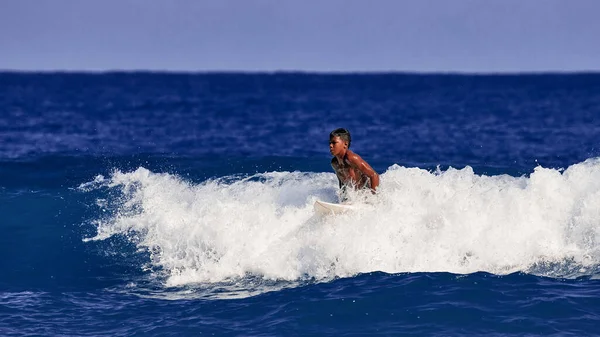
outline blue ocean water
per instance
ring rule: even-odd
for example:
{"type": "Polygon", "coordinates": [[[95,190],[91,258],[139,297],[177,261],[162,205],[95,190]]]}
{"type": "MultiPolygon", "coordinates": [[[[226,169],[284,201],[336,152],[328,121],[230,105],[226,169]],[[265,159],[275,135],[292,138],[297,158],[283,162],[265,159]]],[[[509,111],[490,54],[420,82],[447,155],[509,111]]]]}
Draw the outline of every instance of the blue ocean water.
{"type": "Polygon", "coordinates": [[[238,336],[357,335],[544,335],[577,336],[600,335],[600,148],[600,74],[548,74],[526,75],[230,73],[0,73],[0,336],[175,336],[198,335],[238,336]],[[336,201],[338,184],[329,164],[328,133],[341,126],[352,132],[352,148],[379,172],[382,185],[367,207],[351,213],[325,217],[315,215],[311,206],[317,199],[336,201]]]}

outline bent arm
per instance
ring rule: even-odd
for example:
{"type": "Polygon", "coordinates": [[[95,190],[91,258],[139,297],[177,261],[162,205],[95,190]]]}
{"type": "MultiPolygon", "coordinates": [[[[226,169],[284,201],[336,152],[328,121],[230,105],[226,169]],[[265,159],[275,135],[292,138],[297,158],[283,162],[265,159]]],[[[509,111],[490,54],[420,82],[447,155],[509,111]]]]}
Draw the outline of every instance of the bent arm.
{"type": "Polygon", "coordinates": [[[379,176],[373,168],[365,161],[359,156],[355,154],[352,156],[347,157],[353,165],[370,179],[372,191],[375,191],[379,185],[379,176]]]}
{"type": "Polygon", "coordinates": [[[338,179],[339,184],[339,188],[342,188],[343,184],[342,179],[339,172],[339,168],[336,160],[333,158],[331,162],[331,165],[334,170],[335,173],[338,179]]]}
{"type": "Polygon", "coordinates": [[[369,176],[371,183],[371,187],[372,191],[376,191],[376,190],[379,185],[379,176],[373,169],[373,175],[371,176],[369,176]]]}

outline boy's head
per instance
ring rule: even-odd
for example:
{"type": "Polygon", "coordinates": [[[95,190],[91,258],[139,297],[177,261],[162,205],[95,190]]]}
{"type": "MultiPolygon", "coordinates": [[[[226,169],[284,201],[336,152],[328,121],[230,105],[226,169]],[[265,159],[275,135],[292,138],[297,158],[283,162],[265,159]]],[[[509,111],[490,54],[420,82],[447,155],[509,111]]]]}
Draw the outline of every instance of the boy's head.
{"type": "Polygon", "coordinates": [[[350,146],[351,140],[351,136],[349,131],[343,128],[339,128],[334,130],[330,133],[330,140],[334,137],[339,137],[342,141],[347,142],[348,149],[350,146]]]}

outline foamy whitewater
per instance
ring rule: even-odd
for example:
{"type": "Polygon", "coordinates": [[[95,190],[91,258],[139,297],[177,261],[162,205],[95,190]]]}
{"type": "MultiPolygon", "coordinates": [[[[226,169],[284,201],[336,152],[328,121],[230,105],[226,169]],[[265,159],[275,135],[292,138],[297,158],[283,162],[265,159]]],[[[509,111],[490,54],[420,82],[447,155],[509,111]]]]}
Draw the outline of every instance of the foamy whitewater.
{"type": "Polygon", "coordinates": [[[414,272],[447,272],[465,274],[481,271],[497,274],[506,274],[518,271],[558,277],[573,277],[597,273],[600,260],[598,220],[600,216],[600,159],[595,158],[560,170],[537,167],[529,177],[475,175],[470,167],[433,171],[392,165],[381,177],[381,188],[376,196],[355,196],[356,204],[363,206],[353,213],[324,217],[313,214],[314,200],[336,201],[337,181],[333,173],[271,172],[244,177],[232,176],[195,183],[171,174],[158,174],[141,167],[132,172],[115,171],[108,179],[98,175],[94,181],[80,186],[82,190],[105,189],[109,197],[96,202],[107,216],[97,222],[97,235],[85,240],[102,240],[115,235],[124,235],[141,249],[151,252],[151,267],[167,275],[166,286],[234,281],[249,276],[290,281],[306,279],[321,281],[375,271],[391,273],[414,272]]]}

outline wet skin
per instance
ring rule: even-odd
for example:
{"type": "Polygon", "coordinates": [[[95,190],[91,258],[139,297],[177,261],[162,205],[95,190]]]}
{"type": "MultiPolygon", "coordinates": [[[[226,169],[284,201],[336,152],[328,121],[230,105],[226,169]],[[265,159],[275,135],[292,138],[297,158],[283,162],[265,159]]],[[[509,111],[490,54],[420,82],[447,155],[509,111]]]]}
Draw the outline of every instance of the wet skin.
{"type": "Polygon", "coordinates": [[[375,191],[379,184],[379,176],[372,167],[357,154],[348,149],[348,144],[344,140],[337,136],[335,136],[330,138],[329,146],[331,155],[335,156],[331,159],[331,164],[339,180],[340,187],[347,186],[352,186],[358,189],[368,187],[373,191],[375,191]]]}

